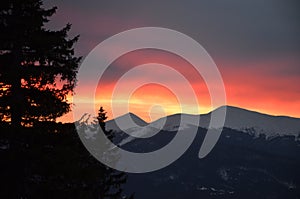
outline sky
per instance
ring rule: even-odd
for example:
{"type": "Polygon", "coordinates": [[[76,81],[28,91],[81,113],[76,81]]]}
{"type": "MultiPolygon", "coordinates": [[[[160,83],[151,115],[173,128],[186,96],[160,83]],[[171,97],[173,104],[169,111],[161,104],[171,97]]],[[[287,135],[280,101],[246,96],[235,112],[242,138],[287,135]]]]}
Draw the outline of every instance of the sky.
{"type": "MultiPolygon", "coordinates": [[[[91,50],[101,42],[113,35],[129,29],[143,27],[160,27],[172,29],[186,34],[201,44],[213,59],[222,75],[225,87],[227,104],[274,115],[286,115],[300,118],[300,36],[300,2],[296,0],[260,0],[244,1],[236,0],[218,1],[214,0],[196,1],[181,1],[177,0],[163,1],[126,1],[110,0],[106,1],[94,0],[86,1],[72,0],[45,0],[45,7],[57,6],[58,10],[46,27],[53,29],[61,29],[67,22],[72,24],[71,36],[80,35],[79,41],[75,47],[76,55],[86,57],[91,50]]],[[[150,70],[145,74],[138,74],[122,84],[125,87],[130,87],[140,79],[149,78],[168,79],[168,85],[149,84],[139,87],[129,98],[129,110],[147,121],[154,120],[162,116],[182,112],[181,106],[185,106],[184,112],[195,114],[208,112],[217,107],[212,107],[209,93],[203,79],[195,74],[192,66],[184,60],[171,53],[154,50],[138,50],[122,56],[112,63],[101,80],[96,91],[90,89],[88,84],[85,92],[95,92],[96,100],[95,107],[104,106],[108,113],[109,119],[116,117],[123,113],[113,114],[111,110],[111,93],[122,74],[136,66],[148,63],[159,63],[167,65],[177,70],[187,77],[199,102],[198,108],[186,98],[184,104],[178,101],[178,96],[169,87],[175,86],[185,91],[186,85],[179,81],[174,81],[167,70],[150,70]]],[[[73,122],[72,112],[58,120],[65,122],[73,122]]],[[[126,101],[125,93],[119,92],[118,102],[126,101]]],[[[85,105],[84,103],[74,105],[84,113],[85,105]]]]}

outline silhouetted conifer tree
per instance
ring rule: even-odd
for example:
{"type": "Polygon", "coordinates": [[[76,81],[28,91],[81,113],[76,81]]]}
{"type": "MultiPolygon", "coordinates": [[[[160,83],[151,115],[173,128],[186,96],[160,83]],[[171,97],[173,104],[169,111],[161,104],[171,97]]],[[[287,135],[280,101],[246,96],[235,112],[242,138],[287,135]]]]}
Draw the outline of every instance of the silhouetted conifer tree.
{"type": "MultiPolygon", "coordinates": [[[[104,189],[102,195],[102,197],[112,198],[117,199],[117,198],[121,198],[122,194],[122,190],[121,185],[125,183],[127,179],[127,175],[123,172],[120,172],[104,165],[106,171],[106,175],[104,179],[105,184],[108,186],[108,189],[104,189]]],[[[107,130],[106,127],[105,123],[108,117],[107,116],[107,112],[103,109],[102,105],[98,112],[98,114],[97,119],[101,129],[105,135],[106,135],[109,140],[113,141],[114,135],[112,130],[107,130]]],[[[118,158],[118,154],[117,154],[113,151],[111,151],[109,155],[111,160],[115,162],[116,162],[118,158]]],[[[133,199],[133,196],[129,197],[133,199]]],[[[122,197],[125,198],[127,197],[122,197]]]]}
{"type": "Polygon", "coordinates": [[[39,121],[55,121],[55,119],[70,111],[70,104],[67,100],[67,95],[72,93],[75,83],[78,66],[81,58],[74,56],[74,51],[73,46],[78,39],[78,36],[69,40],[67,35],[72,25],[68,24],[60,30],[55,31],[46,29],[44,25],[49,21],[49,17],[53,15],[57,8],[45,9],[41,6],[43,5],[41,0],[2,0],[0,4],[0,120],[10,121],[13,127],[18,127],[22,124],[33,124],[39,121]]]}

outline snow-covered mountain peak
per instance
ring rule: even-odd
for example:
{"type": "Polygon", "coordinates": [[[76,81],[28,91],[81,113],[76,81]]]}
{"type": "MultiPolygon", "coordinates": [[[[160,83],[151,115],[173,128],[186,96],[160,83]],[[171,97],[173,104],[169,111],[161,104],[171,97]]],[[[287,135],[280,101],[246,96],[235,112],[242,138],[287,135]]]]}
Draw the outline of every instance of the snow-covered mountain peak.
{"type": "Polygon", "coordinates": [[[212,115],[217,115],[221,113],[226,110],[226,117],[224,127],[249,133],[252,133],[256,135],[260,134],[264,134],[268,137],[286,135],[293,135],[297,137],[300,132],[300,119],[284,116],[274,116],[261,113],[240,108],[231,106],[222,106],[209,113],[200,115],[178,114],[170,115],[166,117],[161,118],[149,124],[137,116],[132,113],[129,113],[107,122],[107,128],[119,131],[120,129],[116,123],[121,124],[123,130],[126,129],[132,129],[129,131],[147,132],[154,129],[158,129],[166,131],[174,131],[186,129],[192,126],[199,126],[203,128],[208,128],[210,120],[212,115]]]}
{"type": "MultiPolygon", "coordinates": [[[[212,112],[222,111],[221,110],[226,108],[226,116],[225,127],[246,132],[250,132],[256,134],[265,134],[268,138],[269,136],[284,135],[292,135],[297,136],[300,132],[300,118],[295,118],[284,116],[274,116],[265,114],[236,107],[230,106],[223,106],[216,109],[212,112]]],[[[202,119],[207,123],[210,119],[211,113],[202,115],[202,119]]]]}
{"type": "Polygon", "coordinates": [[[123,115],[116,118],[112,120],[107,121],[106,124],[106,128],[109,129],[115,130],[117,131],[121,129],[124,130],[136,127],[142,127],[148,125],[148,123],[143,120],[136,115],[132,113],[129,112],[129,113],[123,115]]]}

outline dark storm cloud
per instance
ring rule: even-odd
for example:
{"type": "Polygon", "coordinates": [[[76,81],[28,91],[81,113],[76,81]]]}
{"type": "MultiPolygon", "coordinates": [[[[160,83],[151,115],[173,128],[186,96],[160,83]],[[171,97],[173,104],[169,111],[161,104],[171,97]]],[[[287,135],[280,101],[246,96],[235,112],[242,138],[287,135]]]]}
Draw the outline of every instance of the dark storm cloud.
{"type": "MultiPolygon", "coordinates": [[[[97,45],[108,37],[128,29],[146,26],[155,26],[169,28],[185,33],[197,41],[205,48],[215,61],[224,75],[229,68],[243,68],[252,71],[251,76],[261,74],[275,78],[279,76],[291,77],[300,79],[300,24],[300,1],[294,0],[253,0],[249,1],[235,0],[218,1],[214,0],[196,1],[181,1],[177,0],[161,1],[154,0],[150,1],[123,1],[119,0],[109,1],[89,0],[91,1],[74,0],[56,1],[46,1],[45,6],[58,5],[58,12],[52,19],[49,26],[54,28],[61,27],[68,22],[73,24],[72,33],[82,35],[76,47],[77,54],[85,56],[97,45]]],[[[122,66],[115,65],[108,74],[107,79],[114,79],[117,73],[122,73],[122,66]]]]}
{"type": "Polygon", "coordinates": [[[255,58],[256,59],[277,56],[283,56],[287,54],[299,55],[300,49],[300,27],[299,25],[300,13],[299,1],[295,0],[258,0],[244,1],[238,0],[216,1],[212,0],[200,1],[142,1],[138,0],[132,1],[101,1],[97,0],[89,1],[69,0],[67,1],[47,1],[47,5],[58,5],[60,16],[66,16],[64,20],[69,21],[74,24],[75,29],[81,34],[84,40],[93,40],[96,44],[110,35],[109,33],[114,34],[129,28],[144,26],[158,26],[175,29],[184,33],[192,37],[205,47],[213,57],[222,57],[246,60],[255,58]],[[101,19],[109,21],[112,17],[111,25],[106,27],[97,27],[97,19],[101,19]],[[136,20],[142,22],[135,25],[136,20]],[[112,26],[116,26],[112,31],[112,26]],[[64,13],[65,10],[69,11],[64,13]]]}
{"type": "MultiPolygon", "coordinates": [[[[213,58],[221,72],[227,91],[228,103],[246,108],[264,111],[274,114],[299,116],[300,100],[299,84],[300,76],[300,0],[195,0],[191,1],[177,0],[106,0],[90,0],[86,1],[78,0],[45,0],[45,6],[50,7],[54,5],[58,5],[58,12],[51,20],[47,27],[58,29],[68,22],[72,23],[72,35],[81,34],[80,39],[75,48],[78,55],[86,56],[92,49],[102,41],[115,34],[133,28],[149,26],[169,28],[179,31],[191,37],[200,43],[213,58]]],[[[134,64],[116,61],[106,74],[104,80],[112,84],[130,67],[135,66],[134,64]]],[[[136,78],[144,78],[143,73],[136,78]]]]}

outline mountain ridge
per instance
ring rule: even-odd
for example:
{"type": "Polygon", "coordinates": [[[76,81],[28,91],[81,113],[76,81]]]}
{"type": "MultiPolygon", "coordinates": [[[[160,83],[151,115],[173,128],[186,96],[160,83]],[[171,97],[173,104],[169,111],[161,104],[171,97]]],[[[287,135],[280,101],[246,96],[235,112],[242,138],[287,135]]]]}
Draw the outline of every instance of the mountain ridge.
{"type": "MultiPolygon", "coordinates": [[[[276,117],[288,118],[293,119],[300,119],[300,117],[297,117],[285,115],[274,115],[266,113],[248,109],[235,106],[229,105],[224,105],[214,109],[213,110],[206,113],[197,114],[181,113],[177,113],[165,116],[166,117],[168,117],[176,115],[183,115],[181,114],[195,116],[201,115],[202,116],[210,114],[220,108],[225,107],[231,109],[235,109],[244,110],[249,112],[256,113],[267,116],[276,117]]],[[[160,118],[150,122],[147,122],[144,120],[139,116],[138,115],[131,112],[127,112],[129,113],[126,113],[113,119],[106,121],[108,122],[112,121],[118,118],[122,117],[126,115],[135,115],[133,116],[137,117],[142,120],[146,123],[152,123],[160,119],[162,118],[160,118]]]]}
{"type": "Polygon", "coordinates": [[[174,114],[163,117],[149,123],[146,122],[136,115],[132,113],[128,113],[107,122],[107,128],[117,131],[121,130],[117,127],[116,122],[123,125],[122,128],[123,130],[133,128],[132,132],[136,129],[140,131],[141,127],[143,130],[148,127],[152,127],[163,130],[168,131],[175,131],[185,129],[194,124],[193,121],[198,120],[200,121],[198,126],[200,127],[207,128],[211,119],[211,114],[220,112],[226,110],[226,117],[224,127],[225,127],[257,135],[261,134],[265,134],[266,136],[285,135],[291,135],[298,136],[300,132],[300,118],[298,118],[287,116],[281,116],[271,115],[264,113],[259,112],[237,107],[231,106],[225,105],[227,106],[221,106],[208,113],[196,115],[191,114],[179,113],[174,114]],[[185,118],[184,122],[179,126],[180,123],[180,119],[183,115],[185,118]],[[130,116],[133,119],[129,119],[130,116]]]}

